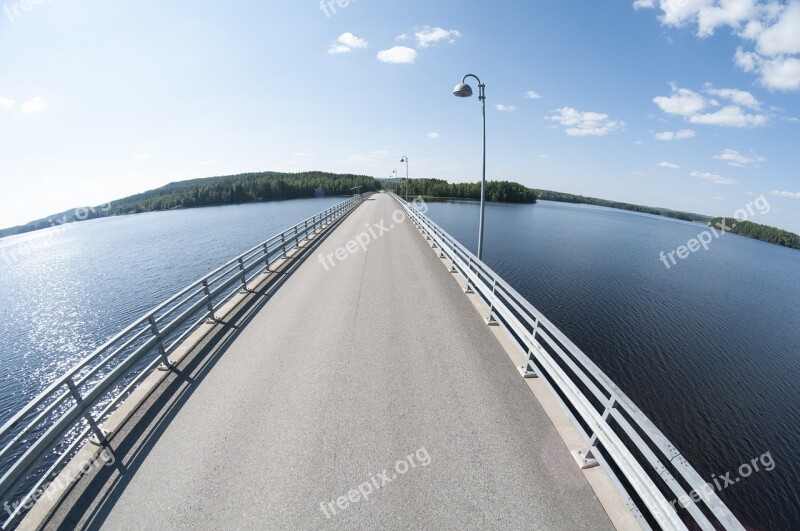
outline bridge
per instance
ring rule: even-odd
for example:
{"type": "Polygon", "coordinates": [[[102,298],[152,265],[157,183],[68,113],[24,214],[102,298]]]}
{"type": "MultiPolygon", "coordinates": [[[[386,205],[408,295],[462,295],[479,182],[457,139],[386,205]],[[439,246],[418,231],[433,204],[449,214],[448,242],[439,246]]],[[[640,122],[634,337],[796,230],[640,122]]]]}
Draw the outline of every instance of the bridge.
{"type": "Polygon", "coordinates": [[[351,528],[716,529],[743,529],[735,517],[664,435],[589,358],[516,291],[414,206],[391,194],[381,193],[349,199],[262,243],[184,289],[115,336],[59,379],[0,428],[0,440],[10,440],[0,452],[0,490],[4,529],[79,528],[351,528]]]}

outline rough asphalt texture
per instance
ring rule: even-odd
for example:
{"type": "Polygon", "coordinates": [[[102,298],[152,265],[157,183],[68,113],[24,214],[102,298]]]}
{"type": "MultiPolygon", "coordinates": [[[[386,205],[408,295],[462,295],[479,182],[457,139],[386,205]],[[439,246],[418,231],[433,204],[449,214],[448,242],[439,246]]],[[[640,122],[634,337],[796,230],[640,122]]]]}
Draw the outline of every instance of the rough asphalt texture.
{"type": "Polygon", "coordinates": [[[391,216],[400,209],[391,198],[380,193],[354,211],[288,279],[232,343],[153,444],[122,491],[103,502],[110,508],[88,526],[112,529],[237,529],[376,528],[599,530],[613,526],[538,403],[491,332],[423,238],[408,220],[397,223],[391,216]],[[366,230],[368,224],[379,237],[368,244],[327,270],[318,260],[366,230]],[[380,223],[389,231],[381,235],[380,223]]]}

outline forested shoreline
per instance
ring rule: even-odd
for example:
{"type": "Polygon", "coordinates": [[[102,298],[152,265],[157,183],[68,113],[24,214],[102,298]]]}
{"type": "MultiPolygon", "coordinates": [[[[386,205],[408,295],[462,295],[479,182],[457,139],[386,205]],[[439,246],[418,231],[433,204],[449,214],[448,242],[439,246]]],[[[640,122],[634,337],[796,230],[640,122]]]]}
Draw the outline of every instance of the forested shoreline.
{"type": "Polygon", "coordinates": [[[710,226],[724,230],[724,231],[778,245],[796,249],[800,249],[800,235],[787,231],[773,227],[747,221],[743,221],[733,218],[722,217],[712,219],[709,223],[710,226]]]}
{"type": "MultiPolygon", "coordinates": [[[[298,173],[260,172],[196,179],[172,183],[159,188],[130,196],[97,207],[83,207],[66,211],[23,225],[0,230],[0,238],[79,221],[103,217],[178,209],[330,196],[349,196],[355,187],[359,187],[362,193],[391,188],[401,196],[446,199],[480,200],[480,182],[468,183],[452,183],[439,179],[398,179],[380,180],[370,176],[313,171],[298,173]]],[[[607,200],[547,190],[532,189],[515,182],[505,181],[488,181],[486,185],[486,200],[492,202],[515,203],[535,203],[539,200],[593,205],[644,213],[695,222],[703,222],[716,225],[723,223],[734,233],[783,246],[800,249],[800,236],[777,228],[725,218],[714,218],[692,213],[607,200]]]]}

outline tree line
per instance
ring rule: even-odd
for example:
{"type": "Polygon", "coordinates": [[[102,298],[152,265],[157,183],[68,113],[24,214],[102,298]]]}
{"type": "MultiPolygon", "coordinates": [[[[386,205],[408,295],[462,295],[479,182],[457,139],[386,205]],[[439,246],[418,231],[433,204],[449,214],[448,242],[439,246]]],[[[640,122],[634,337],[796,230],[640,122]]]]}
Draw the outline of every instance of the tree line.
{"type": "Polygon", "coordinates": [[[747,221],[743,221],[733,218],[722,217],[712,219],[708,225],[724,230],[728,232],[795,249],[800,249],[800,235],[780,229],[747,221]]]}
{"type": "Polygon", "coordinates": [[[712,217],[686,212],[678,211],[662,208],[645,206],[601,199],[559,192],[544,190],[535,190],[540,199],[550,201],[587,204],[644,213],[688,221],[693,221],[708,222],[712,217]]]}
{"type": "Polygon", "coordinates": [[[352,195],[352,188],[361,186],[361,193],[380,190],[380,181],[370,176],[321,172],[286,173],[272,172],[260,172],[196,179],[172,183],[159,188],[113,201],[100,207],[82,207],[57,214],[19,226],[0,230],[0,237],[24,233],[72,222],[110,216],[189,208],[327,196],[341,196],[352,195]]]}
{"type": "MultiPolygon", "coordinates": [[[[408,198],[420,196],[424,198],[451,198],[458,199],[479,200],[481,192],[481,183],[450,183],[445,180],[422,178],[408,180],[408,198]]],[[[488,181],[486,185],[486,200],[494,202],[519,203],[536,203],[537,197],[535,191],[516,182],[502,181],[488,181]]],[[[406,197],[406,179],[391,179],[386,182],[385,186],[394,190],[400,195],[406,197]]]]}

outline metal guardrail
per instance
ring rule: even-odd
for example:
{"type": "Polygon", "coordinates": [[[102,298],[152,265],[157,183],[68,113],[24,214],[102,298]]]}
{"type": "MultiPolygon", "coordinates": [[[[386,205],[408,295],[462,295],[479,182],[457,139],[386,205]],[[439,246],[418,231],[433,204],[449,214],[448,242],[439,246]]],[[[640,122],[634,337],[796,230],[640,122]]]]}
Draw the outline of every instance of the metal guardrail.
{"type": "Polygon", "coordinates": [[[216,320],[216,311],[263,273],[268,273],[270,266],[292,249],[362,202],[362,196],[356,196],[303,221],[240,255],[177,293],[113,337],[55,381],[0,428],[0,440],[9,440],[0,453],[0,474],[0,506],[5,509],[0,528],[5,529],[17,523],[42,487],[59,472],[90,435],[96,444],[105,445],[106,435],[100,426],[145,378],[157,369],[170,370],[172,366],[169,356],[195,331],[210,319],[216,320]]]}
{"type": "Polygon", "coordinates": [[[630,399],[571,341],[540,312],[484,263],[434,222],[397,195],[391,195],[439,251],[439,255],[452,263],[451,272],[458,274],[467,282],[467,291],[477,293],[488,307],[487,323],[503,326],[528,360],[519,370],[524,376],[540,378],[586,440],[586,447],[575,454],[583,469],[596,464],[603,465],[642,528],[650,530],[653,523],[664,529],[687,530],[687,521],[695,528],[712,531],[720,527],[730,530],[744,530],[743,526],[675,447],[630,399]],[[676,501],[685,506],[679,514],[676,501]]]}

